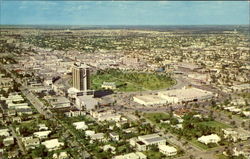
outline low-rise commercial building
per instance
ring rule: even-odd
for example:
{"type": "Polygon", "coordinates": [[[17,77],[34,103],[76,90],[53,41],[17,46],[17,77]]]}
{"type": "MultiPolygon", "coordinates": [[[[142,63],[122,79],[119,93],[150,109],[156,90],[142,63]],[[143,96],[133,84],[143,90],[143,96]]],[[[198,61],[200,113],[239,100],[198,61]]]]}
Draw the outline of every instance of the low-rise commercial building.
{"type": "Polygon", "coordinates": [[[138,136],[138,139],[147,145],[165,145],[166,143],[166,139],[162,137],[157,134],[150,134],[148,135],[138,136]]]}
{"type": "Polygon", "coordinates": [[[196,101],[209,99],[213,97],[214,96],[212,92],[207,91],[192,87],[190,88],[183,87],[185,88],[172,90],[167,91],[159,92],[159,94],[158,94],[161,98],[166,99],[168,103],[176,103],[192,101],[196,101]]]}
{"type": "Polygon", "coordinates": [[[147,106],[154,105],[162,105],[167,103],[167,100],[160,97],[161,96],[155,95],[144,95],[142,96],[137,96],[133,97],[134,101],[135,102],[136,102],[143,105],[147,106]]]}
{"type": "Polygon", "coordinates": [[[146,106],[155,105],[163,105],[167,103],[177,103],[195,101],[204,100],[212,98],[215,95],[211,92],[207,91],[192,87],[190,88],[183,87],[185,88],[180,89],[176,89],[172,90],[164,91],[159,92],[157,95],[149,95],[137,96],[133,97],[134,101],[138,103],[146,106]]]}
{"type": "Polygon", "coordinates": [[[160,152],[167,156],[172,156],[177,155],[177,149],[175,147],[166,145],[159,145],[158,147],[160,152]]]}

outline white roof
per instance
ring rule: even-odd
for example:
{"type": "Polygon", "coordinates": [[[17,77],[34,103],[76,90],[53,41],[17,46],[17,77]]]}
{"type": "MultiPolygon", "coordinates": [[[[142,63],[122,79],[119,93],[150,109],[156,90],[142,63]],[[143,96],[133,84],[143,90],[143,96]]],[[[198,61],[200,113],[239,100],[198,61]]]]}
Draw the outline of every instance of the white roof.
{"type": "Polygon", "coordinates": [[[163,96],[170,97],[174,97],[182,99],[185,98],[198,98],[200,97],[209,95],[210,96],[214,94],[211,92],[210,92],[196,88],[192,87],[191,88],[187,88],[177,89],[166,91],[159,92],[159,95],[161,95],[161,97],[165,97],[163,96]]]}
{"type": "Polygon", "coordinates": [[[40,124],[38,125],[39,129],[39,130],[44,129],[44,130],[48,130],[48,127],[44,124],[40,124]]]}
{"type": "Polygon", "coordinates": [[[40,137],[49,135],[51,132],[49,129],[48,131],[44,131],[34,132],[34,136],[40,137]]]}
{"type": "Polygon", "coordinates": [[[85,133],[86,136],[91,136],[95,134],[95,131],[90,130],[86,130],[85,133]]]}
{"type": "Polygon", "coordinates": [[[159,149],[160,149],[167,152],[172,153],[172,152],[176,152],[177,150],[175,147],[166,145],[159,145],[159,149]]]}
{"type": "Polygon", "coordinates": [[[14,137],[12,136],[10,136],[5,138],[4,137],[3,141],[10,141],[14,140],[14,137]]]}
{"type": "Polygon", "coordinates": [[[8,129],[0,129],[0,136],[10,136],[9,131],[8,129]]]}
{"type": "Polygon", "coordinates": [[[84,130],[88,128],[88,126],[84,124],[86,123],[83,121],[79,121],[81,122],[76,122],[72,124],[77,128],[75,129],[83,129],[84,130]]]}
{"type": "Polygon", "coordinates": [[[205,143],[217,142],[221,140],[221,138],[216,134],[210,134],[212,135],[203,136],[199,138],[198,137],[198,141],[205,143]]]}
{"type": "Polygon", "coordinates": [[[135,96],[134,99],[138,99],[144,102],[145,103],[166,103],[167,101],[159,96],[157,95],[145,95],[141,96],[135,96]]]}
{"type": "Polygon", "coordinates": [[[86,109],[89,110],[96,108],[95,107],[98,103],[97,99],[93,98],[93,96],[91,95],[85,95],[81,96],[79,96],[75,97],[79,99],[76,99],[84,103],[86,109]]]}
{"type": "Polygon", "coordinates": [[[104,151],[108,151],[106,150],[111,149],[113,152],[116,148],[114,146],[108,145],[104,145],[103,148],[104,151]]]}
{"type": "Polygon", "coordinates": [[[48,140],[44,142],[41,143],[48,149],[53,149],[63,145],[65,144],[62,142],[58,142],[58,139],[51,139],[53,140],[48,140]]]}
{"type": "Polygon", "coordinates": [[[134,153],[130,153],[123,155],[115,156],[114,159],[142,159],[146,158],[146,154],[145,156],[144,154],[140,152],[136,152],[134,153]]]}
{"type": "Polygon", "coordinates": [[[149,134],[147,135],[139,136],[138,138],[142,139],[146,139],[158,137],[160,136],[157,134],[149,134]]]}
{"type": "Polygon", "coordinates": [[[96,139],[100,139],[104,138],[104,133],[96,133],[98,134],[93,134],[91,137],[91,139],[95,140],[96,139]]]}

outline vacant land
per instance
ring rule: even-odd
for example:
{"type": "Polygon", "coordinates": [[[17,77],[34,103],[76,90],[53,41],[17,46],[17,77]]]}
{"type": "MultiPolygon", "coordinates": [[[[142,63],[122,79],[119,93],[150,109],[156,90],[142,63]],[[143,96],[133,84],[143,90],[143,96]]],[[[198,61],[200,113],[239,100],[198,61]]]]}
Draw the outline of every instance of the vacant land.
{"type": "Polygon", "coordinates": [[[121,70],[109,69],[111,70],[99,71],[95,74],[91,76],[92,86],[92,88],[96,90],[100,90],[103,83],[104,82],[115,82],[117,89],[115,90],[122,92],[132,92],[137,91],[152,90],[156,90],[166,88],[168,88],[175,84],[175,81],[171,78],[167,76],[153,73],[147,73],[129,72],[119,71],[121,70]]]}

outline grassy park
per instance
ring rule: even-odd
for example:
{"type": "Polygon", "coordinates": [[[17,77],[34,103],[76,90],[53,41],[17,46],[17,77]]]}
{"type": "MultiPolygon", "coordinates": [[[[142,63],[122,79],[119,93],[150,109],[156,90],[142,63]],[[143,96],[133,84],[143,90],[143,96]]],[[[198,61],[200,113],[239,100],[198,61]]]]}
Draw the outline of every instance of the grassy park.
{"type": "Polygon", "coordinates": [[[171,78],[165,75],[161,75],[154,73],[146,73],[130,72],[126,72],[115,69],[109,69],[102,71],[98,70],[97,73],[91,76],[92,88],[93,89],[98,90],[102,89],[101,86],[103,82],[115,82],[117,88],[116,91],[125,92],[143,91],[146,90],[156,90],[166,88],[168,88],[175,84],[175,81],[171,78]]]}

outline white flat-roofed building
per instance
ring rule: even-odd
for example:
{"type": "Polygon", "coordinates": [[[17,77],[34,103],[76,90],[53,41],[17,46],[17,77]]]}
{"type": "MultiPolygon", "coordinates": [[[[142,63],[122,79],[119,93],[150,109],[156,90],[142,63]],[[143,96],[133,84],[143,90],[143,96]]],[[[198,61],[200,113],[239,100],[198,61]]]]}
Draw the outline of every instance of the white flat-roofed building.
{"type": "Polygon", "coordinates": [[[5,136],[6,137],[10,136],[9,131],[9,129],[0,129],[0,136],[5,136]]]}
{"type": "Polygon", "coordinates": [[[166,143],[166,139],[162,137],[157,134],[152,134],[148,135],[138,136],[138,139],[147,145],[165,145],[166,143]]]}
{"type": "Polygon", "coordinates": [[[93,140],[95,140],[104,141],[105,137],[104,139],[104,133],[97,133],[92,135],[89,137],[93,140]]]}
{"type": "Polygon", "coordinates": [[[115,154],[115,152],[116,148],[114,146],[108,145],[104,145],[103,148],[104,151],[108,151],[111,150],[111,153],[115,154]]]}
{"type": "Polygon", "coordinates": [[[46,130],[48,130],[48,127],[44,124],[39,124],[38,127],[39,127],[39,131],[46,130]]]}
{"type": "Polygon", "coordinates": [[[134,101],[138,103],[146,106],[155,105],[163,105],[167,103],[176,103],[180,102],[193,101],[204,100],[212,98],[215,95],[211,92],[196,88],[193,87],[189,88],[183,87],[185,88],[180,89],[176,89],[172,90],[164,91],[159,92],[158,95],[149,95],[137,96],[133,97],[134,101]]]}
{"type": "Polygon", "coordinates": [[[16,102],[23,102],[24,100],[24,98],[20,95],[16,93],[12,93],[14,94],[11,94],[7,97],[9,98],[1,99],[6,101],[6,104],[16,102]]]}
{"type": "Polygon", "coordinates": [[[199,138],[198,137],[198,141],[207,145],[207,144],[212,143],[217,143],[222,140],[221,139],[217,134],[210,134],[212,135],[203,136],[199,138]]]}
{"type": "Polygon", "coordinates": [[[100,117],[106,115],[114,114],[116,112],[113,110],[99,110],[97,111],[90,111],[90,115],[93,116],[93,117],[98,119],[100,117]]]}
{"type": "Polygon", "coordinates": [[[9,146],[14,144],[14,137],[13,136],[9,136],[5,138],[4,137],[3,142],[4,146],[9,146]]]}
{"type": "Polygon", "coordinates": [[[65,98],[67,97],[57,96],[59,97],[50,97],[52,98],[49,97],[47,98],[48,100],[51,104],[53,108],[61,108],[70,107],[70,103],[69,99],[65,98]]]}
{"type": "Polygon", "coordinates": [[[39,145],[40,143],[39,139],[37,138],[30,137],[26,139],[24,137],[22,140],[24,144],[26,149],[30,149],[31,148],[32,149],[39,145]]]}
{"type": "Polygon", "coordinates": [[[95,131],[90,130],[86,130],[85,133],[86,136],[91,136],[95,134],[95,131]]]}
{"type": "Polygon", "coordinates": [[[76,127],[76,129],[82,130],[86,130],[88,127],[85,123],[84,121],[79,121],[81,122],[76,122],[72,124],[76,127]]]}
{"type": "Polygon", "coordinates": [[[158,147],[160,152],[166,155],[167,156],[172,156],[177,155],[177,149],[175,147],[171,146],[163,145],[159,145],[158,147]]]}
{"type": "Polygon", "coordinates": [[[69,159],[69,157],[67,153],[68,152],[62,152],[58,153],[54,153],[53,155],[53,159],[69,159]]]}
{"type": "Polygon", "coordinates": [[[44,139],[49,137],[47,136],[52,132],[49,130],[47,131],[42,131],[36,132],[33,134],[35,138],[36,137],[40,139],[44,139]]]}
{"type": "Polygon", "coordinates": [[[44,142],[41,143],[50,151],[55,150],[56,150],[60,148],[60,146],[63,146],[65,144],[63,142],[59,142],[58,139],[50,139],[52,140],[48,140],[44,142]]]}
{"type": "Polygon", "coordinates": [[[95,108],[98,104],[97,98],[96,100],[93,96],[94,95],[84,95],[82,96],[78,96],[74,99],[76,99],[75,102],[76,100],[76,105],[78,109],[82,110],[83,108],[87,110],[91,110],[95,109],[95,108]]]}
{"type": "Polygon", "coordinates": [[[113,132],[109,133],[109,134],[112,140],[117,141],[119,141],[119,134],[115,133],[116,132],[113,132]]]}
{"type": "Polygon", "coordinates": [[[98,117],[98,121],[116,121],[117,122],[121,120],[121,115],[119,114],[108,114],[106,115],[105,115],[98,117]]]}
{"type": "Polygon", "coordinates": [[[28,103],[18,103],[16,104],[12,103],[8,103],[8,108],[11,109],[15,109],[19,107],[27,107],[28,105],[28,103]]]}
{"type": "Polygon", "coordinates": [[[250,111],[242,111],[242,114],[246,116],[246,117],[250,117],[250,111]]]}
{"type": "Polygon", "coordinates": [[[142,96],[137,96],[133,97],[134,101],[138,103],[146,106],[155,105],[162,105],[167,103],[167,100],[160,97],[161,96],[155,95],[144,95],[142,96]]]}
{"type": "Polygon", "coordinates": [[[168,103],[176,103],[180,102],[191,101],[204,100],[212,98],[214,96],[212,92],[207,91],[192,87],[190,88],[185,88],[185,87],[181,89],[178,89],[166,91],[159,92],[159,94],[158,94],[161,98],[166,99],[168,103]]]}
{"type": "Polygon", "coordinates": [[[135,145],[136,149],[136,150],[141,151],[146,151],[147,150],[147,146],[144,142],[140,141],[136,141],[135,145]]]}
{"type": "Polygon", "coordinates": [[[136,153],[131,153],[123,155],[121,155],[113,157],[113,159],[147,159],[147,156],[145,155],[141,152],[134,152],[136,153]]]}
{"type": "Polygon", "coordinates": [[[9,77],[4,78],[0,77],[0,88],[12,87],[13,85],[13,79],[11,78],[7,78],[9,77]]]}

